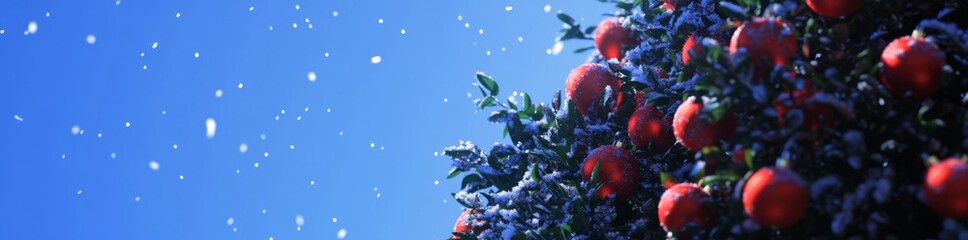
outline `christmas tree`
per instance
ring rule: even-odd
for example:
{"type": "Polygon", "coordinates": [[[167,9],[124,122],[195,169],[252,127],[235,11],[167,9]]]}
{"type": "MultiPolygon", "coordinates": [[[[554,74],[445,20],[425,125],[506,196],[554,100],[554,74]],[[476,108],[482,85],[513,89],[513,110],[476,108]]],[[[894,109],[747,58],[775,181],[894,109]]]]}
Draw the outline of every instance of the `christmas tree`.
{"type": "Polygon", "coordinates": [[[577,50],[594,52],[587,63],[578,63],[550,104],[534,102],[528,94],[502,102],[498,82],[480,71],[476,76],[482,97],[475,101],[479,110],[493,111],[486,120],[503,125],[507,143],[498,143],[485,150],[468,141],[445,149],[454,166],[448,177],[461,179],[461,188],[452,195],[467,209],[458,217],[452,237],[464,239],[520,239],[791,238],[965,238],[968,234],[968,159],[964,155],[968,145],[968,38],[965,1],[833,0],[663,0],[605,1],[617,9],[597,26],[583,26],[563,12],[556,16],[566,24],[558,41],[594,41],[594,46],[577,50]]]}

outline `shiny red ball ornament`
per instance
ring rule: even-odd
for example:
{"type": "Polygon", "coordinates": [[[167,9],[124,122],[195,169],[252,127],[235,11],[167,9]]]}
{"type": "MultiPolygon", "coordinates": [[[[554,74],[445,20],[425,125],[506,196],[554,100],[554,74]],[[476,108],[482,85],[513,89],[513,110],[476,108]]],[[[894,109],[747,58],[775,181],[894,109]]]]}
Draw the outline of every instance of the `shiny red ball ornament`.
{"type": "Polygon", "coordinates": [[[890,92],[899,97],[909,95],[916,99],[920,99],[931,95],[938,90],[941,83],[943,73],[942,69],[945,64],[945,53],[934,44],[919,37],[906,36],[894,40],[885,48],[881,55],[883,66],[881,70],[881,81],[890,92]]]}
{"type": "Polygon", "coordinates": [[[640,41],[632,37],[631,30],[623,27],[618,18],[612,18],[604,19],[595,30],[595,45],[601,55],[606,59],[611,59],[615,58],[620,60],[624,58],[624,52],[621,48],[626,47],[637,46],[640,42],[640,41]]]}
{"type": "MultiPolygon", "coordinates": [[[[459,217],[454,225],[453,232],[458,233],[468,233],[474,235],[478,235],[483,231],[487,229],[484,225],[479,224],[484,222],[481,220],[473,220],[474,223],[478,224],[478,226],[473,226],[472,222],[469,218],[471,214],[478,214],[481,212],[476,210],[470,209],[466,209],[459,217]]],[[[451,239],[457,239],[460,237],[455,235],[451,239]]]]}
{"type": "Polygon", "coordinates": [[[691,96],[678,107],[673,119],[673,132],[677,140],[686,148],[693,151],[699,151],[704,147],[717,144],[722,140],[729,138],[732,134],[736,124],[734,115],[729,113],[721,119],[715,122],[710,122],[706,119],[701,118],[701,114],[704,104],[700,101],[696,101],[695,96],[691,96]]]}
{"type": "Polygon", "coordinates": [[[968,218],[968,164],[956,158],[950,158],[930,167],[926,175],[924,185],[925,198],[928,205],[940,215],[945,217],[957,219],[964,219],[968,218]]]}
{"type": "Polygon", "coordinates": [[[849,15],[863,6],[862,0],[807,0],[806,3],[811,10],[822,16],[830,18],[837,18],[849,15]]]}
{"type": "Polygon", "coordinates": [[[785,228],[793,225],[801,219],[806,212],[809,198],[805,183],[798,174],[786,168],[766,167],[758,170],[746,181],[743,191],[743,203],[745,211],[750,218],[761,225],[785,228]]]}
{"type": "Polygon", "coordinates": [[[744,48],[754,68],[754,74],[757,80],[769,75],[773,68],[778,65],[788,65],[791,59],[796,56],[798,44],[792,29],[785,23],[778,19],[759,17],[743,24],[733,34],[730,42],[729,51],[730,54],[737,54],[744,48]]]}
{"type": "Polygon", "coordinates": [[[566,95],[576,106],[582,116],[587,116],[592,106],[598,103],[602,100],[606,86],[612,88],[612,98],[615,98],[622,85],[622,81],[616,77],[603,65],[592,63],[586,63],[572,70],[567,79],[566,84],[566,95]]]}
{"type": "Polygon", "coordinates": [[[597,182],[603,185],[596,191],[595,195],[602,199],[606,198],[615,193],[616,199],[622,200],[634,194],[639,187],[641,179],[640,165],[630,153],[620,147],[609,145],[605,145],[592,150],[585,159],[582,168],[582,176],[584,181],[590,181],[597,164],[597,182]]]}
{"type": "Polygon", "coordinates": [[[675,140],[672,130],[672,118],[667,117],[656,108],[650,105],[645,105],[637,108],[632,114],[628,122],[628,136],[633,144],[639,148],[645,148],[652,146],[658,149],[666,149],[670,147],[674,144],[675,140]]]}
{"type": "Polygon", "coordinates": [[[709,226],[709,217],[711,217],[712,210],[703,203],[712,201],[712,198],[706,193],[702,189],[699,185],[692,183],[679,183],[668,189],[662,195],[658,205],[658,216],[661,226],[667,231],[675,232],[680,230],[688,224],[693,223],[703,227],[709,226]]]}

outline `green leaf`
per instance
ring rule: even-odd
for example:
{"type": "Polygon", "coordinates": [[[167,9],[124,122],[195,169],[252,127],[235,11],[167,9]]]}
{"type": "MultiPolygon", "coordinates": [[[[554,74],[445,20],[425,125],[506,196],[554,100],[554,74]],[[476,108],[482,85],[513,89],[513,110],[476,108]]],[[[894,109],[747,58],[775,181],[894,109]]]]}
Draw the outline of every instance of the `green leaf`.
{"type": "Polygon", "coordinates": [[[592,34],[596,29],[596,27],[594,26],[590,26],[592,27],[587,27],[584,32],[586,33],[584,34],[592,34]]]}
{"type": "Polygon", "coordinates": [[[474,173],[476,174],[470,174],[465,176],[462,181],[461,186],[462,189],[466,189],[468,185],[479,183],[483,182],[484,180],[481,176],[481,175],[474,173]]]}
{"type": "Polygon", "coordinates": [[[481,85],[482,86],[490,92],[489,96],[495,96],[499,94],[499,88],[497,83],[491,77],[486,75],[482,72],[477,72],[476,76],[478,80],[481,85]]]}
{"type": "Polygon", "coordinates": [[[568,15],[564,13],[558,13],[557,16],[558,20],[559,19],[566,24],[573,26],[575,25],[575,20],[571,17],[568,15]]]}
{"type": "Polygon", "coordinates": [[[602,161],[598,161],[593,168],[591,177],[590,178],[589,182],[592,183],[597,183],[599,175],[599,169],[601,162],[602,161]]]}
{"type": "Polygon", "coordinates": [[[487,107],[492,106],[493,106],[494,102],[496,99],[496,97],[494,96],[489,96],[481,100],[478,107],[482,110],[487,107]]]}
{"type": "Polygon", "coordinates": [[[538,172],[538,167],[536,163],[534,163],[531,165],[531,169],[530,173],[532,180],[537,181],[541,180],[541,179],[538,172]]]}
{"type": "Polygon", "coordinates": [[[459,169],[455,167],[448,173],[447,179],[450,179],[457,176],[462,173],[462,170],[459,169]]]}

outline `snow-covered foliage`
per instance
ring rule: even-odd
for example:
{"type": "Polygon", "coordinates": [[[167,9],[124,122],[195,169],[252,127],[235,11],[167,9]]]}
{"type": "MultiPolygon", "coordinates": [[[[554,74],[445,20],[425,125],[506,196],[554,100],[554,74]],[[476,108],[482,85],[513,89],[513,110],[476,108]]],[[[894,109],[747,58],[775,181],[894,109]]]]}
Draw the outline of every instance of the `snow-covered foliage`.
{"type": "MultiPolygon", "coordinates": [[[[488,153],[467,141],[445,149],[444,154],[454,159],[450,177],[463,176],[462,188],[453,195],[465,207],[480,210],[471,218],[481,220],[480,233],[457,233],[458,237],[490,239],[611,239],[700,238],[893,238],[912,239],[968,236],[968,221],[942,218],[925,205],[922,186],[927,166],[938,158],[960,157],[968,148],[968,31],[955,22],[957,13],[968,10],[968,3],[956,1],[913,2],[896,0],[869,2],[849,16],[834,19],[818,16],[801,0],[667,0],[642,1],[611,1],[619,10],[615,14],[640,43],[626,48],[625,59],[605,61],[595,53],[589,60],[609,67],[624,83],[616,99],[605,97],[586,117],[579,114],[574,105],[559,92],[549,105],[535,103],[524,93],[519,101],[500,102],[498,82],[479,72],[476,78],[483,97],[476,101],[478,109],[497,108],[487,120],[504,125],[509,144],[496,143],[488,153]],[[714,122],[734,113],[738,122],[731,137],[694,153],[677,144],[671,148],[633,147],[628,137],[628,121],[640,97],[670,118],[687,96],[699,96],[706,101],[701,117],[714,122]],[[944,52],[947,60],[940,89],[925,100],[892,95],[880,81],[881,52],[891,40],[914,33],[924,35],[944,52]],[[744,213],[742,190],[746,180],[755,169],[776,165],[791,169],[806,181],[809,203],[806,215],[791,227],[781,229],[757,224],[744,213]],[[639,164],[642,178],[635,194],[627,199],[595,197],[600,182],[582,179],[582,164],[589,152],[602,145],[618,145],[632,153],[639,164]],[[739,26],[758,17],[776,18],[790,27],[781,34],[796,36],[796,55],[786,64],[779,64],[762,74],[754,69],[752,50],[731,48],[730,37],[739,26]],[[657,203],[668,185],[677,181],[699,183],[714,201],[707,204],[717,213],[707,227],[691,224],[681,231],[667,232],[659,225],[657,203]],[[690,64],[682,64],[682,45],[692,33],[708,36],[698,44],[703,55],[693,56],[690,64]],[[674,10],[663,7],[664,2],[673,2],[674,10]]],[[[587,40],[593,28],[583,30],[569,15],[557,15],[567,26],[558,40],[587,40]]]]}

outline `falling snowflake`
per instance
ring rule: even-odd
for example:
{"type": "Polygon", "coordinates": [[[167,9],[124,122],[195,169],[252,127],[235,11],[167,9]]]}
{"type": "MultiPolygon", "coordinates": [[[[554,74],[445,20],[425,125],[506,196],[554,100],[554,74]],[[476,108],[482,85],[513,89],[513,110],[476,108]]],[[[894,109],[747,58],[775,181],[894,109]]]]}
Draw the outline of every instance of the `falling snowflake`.
{"type": "Polygon", "coordinates": [[[149,168],[154,171],[158,171],[160,168],[160,164],[157,162],[153,160],[149,162],[149,168]]]}
{"type": "Polygon", "coordinates": [[[248,151],[248,145],[245,143],[241,143],[239,147],[239,152],[244,154],[245,153],[248,151]]]}
{"type": "Polygon", "coordinates": [[[371,63],[374,64],[378,64],[382,62],[382,57],[380,56],[373,56],[371,59],[371,63]]]}
{"type": "Polygon", "coordinates": [[[214,138],[216,131],[216,123],[214,119],[210,118],[207,118],[205,122],[206,130],[206,134],[207,138],[214,138]]]}
{"type": "Polygon", "coordinates": [[[28,23],[27,29],[25,33],[25,35],[34,34],[38,31],[38,26],[36,22],[32,21],[28,23]]]}
{"type": "Polygon", "coordinates": [[[316,73],[311,71],[307,75],[307,79],[311,82],[315,82],[317,80],[317,76],[316,73]]]}
{"type": "Polygon", "coordinates": [[[348,232],[344,229],[340,229],[337,233],[337,238],[340,239],[344,239],[346,237],[347,233],[348,232]]]}
{"type": "Polygon", "coordinates": [[[90,34],[89,33],[86,37],[86,42],[91,45],[95,44],[96,40],[96,37],[94,35],[90,34]]]}

